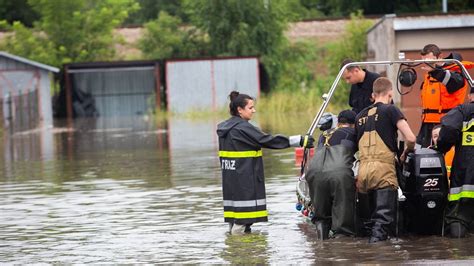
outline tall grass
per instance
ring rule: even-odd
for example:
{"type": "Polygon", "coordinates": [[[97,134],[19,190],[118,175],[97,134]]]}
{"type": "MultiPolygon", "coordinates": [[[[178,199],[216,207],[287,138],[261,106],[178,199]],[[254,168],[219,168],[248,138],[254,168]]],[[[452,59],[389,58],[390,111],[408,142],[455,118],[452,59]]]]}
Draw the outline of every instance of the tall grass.
{"type": "Polygon", "coordinates": [[[258,112],[275,114],[298,113],[313,113],[322,102],[320,93],[313,89],[305,92],[300,91],[302,90],[290,91],[278,91],[262,96],[258,101],[257,109],[260,111],[258,112]]]}

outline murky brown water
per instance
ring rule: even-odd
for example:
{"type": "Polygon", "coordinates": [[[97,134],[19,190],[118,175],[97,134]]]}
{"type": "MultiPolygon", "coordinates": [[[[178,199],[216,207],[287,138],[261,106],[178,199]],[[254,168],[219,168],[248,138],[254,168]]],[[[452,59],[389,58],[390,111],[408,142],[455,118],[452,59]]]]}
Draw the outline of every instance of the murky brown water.
{"type": "MultiPolygon", "coordinates": [[[[175,119],[165,122],[152,122],[137,118],[129,119],[122,118],[110,120],[75,120],[75,130],[50,130],[5,136],[1,145],[4,151],[0,163],[0,262],[24,264],[39,263],[160,263],[309,264],[320,262],[354,262],[375,263],[392,262],[416,264],[431,263],[442,264],[446,263],[473,264],[472,238],[457,240],[438,237],[405,237],[374,245],[367,244],[367,239],[340,238],[323,242],[317,240],[312,225],[295,211],[295,187],[298,168],[295,164],[293,150],[264,150],[270,223],[253,225],[253,233],[243,236],[231,236],[226,233],[227,225],[223,223],[222,213],[221,178],[217,155],[216,120],[194,121],[175,119]]],[[[304,132],[306,126],[278,120],[270,123],[262,125],[267,131],[294,134],[304,132]]]]}

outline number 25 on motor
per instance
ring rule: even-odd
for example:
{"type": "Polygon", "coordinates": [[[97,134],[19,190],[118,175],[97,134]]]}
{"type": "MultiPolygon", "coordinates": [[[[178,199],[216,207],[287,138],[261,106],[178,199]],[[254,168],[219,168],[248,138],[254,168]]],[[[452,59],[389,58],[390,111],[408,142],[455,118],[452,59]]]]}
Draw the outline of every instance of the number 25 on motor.
{"type": "Polygon", "coordinates": [[[425,187],[434,187],[438,185],[438,182],[439,178],[429,178],[425,180],[424,188],[425,187]]]}

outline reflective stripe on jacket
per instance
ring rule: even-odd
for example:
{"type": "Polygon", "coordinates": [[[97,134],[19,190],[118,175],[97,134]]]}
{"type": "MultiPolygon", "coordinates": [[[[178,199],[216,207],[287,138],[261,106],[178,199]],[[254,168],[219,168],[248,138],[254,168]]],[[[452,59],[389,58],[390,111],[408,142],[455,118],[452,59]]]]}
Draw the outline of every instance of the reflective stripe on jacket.
{"type": "Polygon", "coordinates": [[[443,118],[442,125],[460,125],[456,128],[451,130],[459,130],[451,172],[449,201],[456,201],[465,198],[470,199],[474,199],[474,103],[464,104],[459,106],[449,113],[443,118]],[[462,116],[459,115],[460,112],[462,116]]]}
{"type": "Polygon", "coordinates": [[[289,140],[286,136],[277,135],[273,136],[265,133],[247,121],[239,117],[234,116],[229,119],[219,124],[217,129],[217,133],[219,137],[219,155],[222,172],[224,218],[225,222],[241,224],[249,224],[267,221],[266,198],[263,163],[262,156],[262,148],[269,148],[280,149],[289,147],[289,140]]]}
{"type": "Polygon", "coordinates": [[[223,195],[224,217],[226,222],[234,222],[238,219],[241,224],[248,224],[260,221],[267,221],[268,214],[266,209],[265,188],[263,178],[262,150],[252,151],[228,151],[220,150],[219,154],[223,176],[223,195]]]}

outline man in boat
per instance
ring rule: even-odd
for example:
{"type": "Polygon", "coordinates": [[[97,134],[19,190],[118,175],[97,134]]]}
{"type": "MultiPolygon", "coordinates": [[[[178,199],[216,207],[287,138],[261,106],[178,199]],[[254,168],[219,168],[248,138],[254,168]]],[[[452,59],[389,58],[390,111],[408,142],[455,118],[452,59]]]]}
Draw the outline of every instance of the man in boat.
{"type": "Polygon", "coordinates": [[[311,200],[314,213],[312,220],[315,224],[319,235],[323,240],[338,234],[350,236],[355,236],[354,208],[355,210],[355,184],[354,175],[352,168],[356,146],[356,138],[354,128],[356,113],[351,110],[345,110],[339,113],[336,127],[324,131],[320,137],[315,154],[309,165],[305,177],[308,183],[311,200]]]}
{"type": "MultiPolygon", "coordinates": [[[[442,117],[453,108],[460,104],[464,103],[469,86],[468,82],[463,77],[459,71],[455,64],[451,64],[437,63],[425,74],[421,89],[422,115],[422,124],[417,139],[417,143],[423,147],[429,147],[431,140],[431,133],[434,126],[440,123],[442,117]]],[[[441,51],[437,45],[433,44],[428,44],[422,49],[421,53],[422,59],[440,59],[441,51]]],[[[453,59],[462,60],[462,56],[456,53],[451,53],[446,59],[453,59]]]]}
{"type": "MultiPolygon", "coordinates": [[[[373,90],[373,83],[380,75],[376,73],[363,69],[359,66],[350,66],[345,69],[342,76],[347,83],[352,84],[349,96],[349,104],[354,112],[358,113],[365,108],[371,105],[373,102],[372,94],[373,90]]],[[[345,59],[341,65],[341,69],[344,65],[355,62],[350,59],[345,59]]]]}
{"type": "Polygon", "coordinates": [[[402,162],[409,152],[414,150],[414,146],[416,138],[409,126],[403,114],[395,105],[391,104],[393,95],[392,84],[389,79],[382,77],[375,80],[373,90],[374,104],[366,108],[359,113],[356,118],[356,132],[360,162],[357,179],[357,188],[361,198],[368,199],[371,209],[370,221],[366,222],[367,231],[370,236],[369,243],[387,240],[395,221],[398,183],[396,172],[396,156],[398,149],[397,142],[399,129],[405,140],[406,147],[401,156],[402,162]]]}

